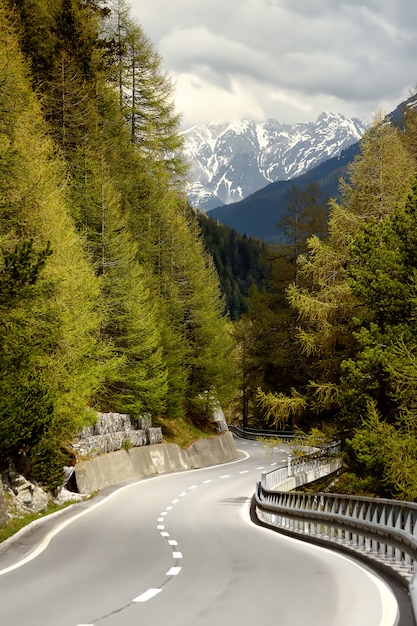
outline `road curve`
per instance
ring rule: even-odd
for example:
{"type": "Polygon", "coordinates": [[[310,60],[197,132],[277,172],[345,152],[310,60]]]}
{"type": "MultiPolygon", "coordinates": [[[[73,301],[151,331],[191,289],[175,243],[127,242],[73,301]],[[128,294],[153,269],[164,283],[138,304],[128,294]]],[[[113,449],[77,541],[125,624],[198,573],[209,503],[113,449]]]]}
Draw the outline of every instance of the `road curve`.
{"type": "Polygon", "coordinates": [[[268,451],[260,442],[249,442],[238,439],[243,458],[238,462],[206,469],[159,476],[126,485],[97,500],[72,507],[71,512],[46,523],[48,530],[29,555],[19,548],[19,538],[0,558],[0,624],[10,626],[132,626],[224,626],[235,623],[244,626],[277,623],[290,626],[392,626],[396,623],[397,604],[389,588],[375,575],[352,560],[331,551],[291,539],[250,523],[247,505],[261,472],[286,461],[287,451],[283,445],[268,451]]]}

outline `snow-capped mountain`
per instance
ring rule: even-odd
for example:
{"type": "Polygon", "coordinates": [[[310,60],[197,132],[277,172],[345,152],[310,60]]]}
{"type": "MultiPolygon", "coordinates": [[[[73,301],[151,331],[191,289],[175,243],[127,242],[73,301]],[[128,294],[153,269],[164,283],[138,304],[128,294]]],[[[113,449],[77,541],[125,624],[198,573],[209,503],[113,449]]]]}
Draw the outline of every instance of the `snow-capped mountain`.
{"type": "Polygon", "coordinates": [[[184,132],[185,142],[184,153],[191,166],[189,176],[190,182],[187,191],[189,200],[192,206],[208,210],[223,204],[233,203],[242,199],[272,182],[294,178],[323,161],[339,154],[343,149],[356,142],[362,137],[367,127],[366,123],[357,118],[348,119],[338,114],[324,112],[313,122],[300,123],[292,125],[280,124],[276,119],[270,119],[263,123],[244,121],[237,123],[211,124],[204,126],[194,126],[184,132]]]}

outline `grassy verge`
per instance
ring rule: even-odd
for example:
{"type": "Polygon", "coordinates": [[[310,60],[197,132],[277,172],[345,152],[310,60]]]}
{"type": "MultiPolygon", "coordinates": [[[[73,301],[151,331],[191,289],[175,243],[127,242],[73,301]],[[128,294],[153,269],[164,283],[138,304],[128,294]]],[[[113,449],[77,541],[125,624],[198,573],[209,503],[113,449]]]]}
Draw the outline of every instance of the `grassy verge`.
{"type": "Polygon", "coordinates": [[[68,502],[60,505],[49,504],[44,512],[36,513],[24,513],[16,509],[9,503],[9,512],[14,516],[7,522],[6,527],[0,528],[0,543],[12,536],[29,524],[41,518],[63,509],[72,504],[72,502],[68,502]]]}
{"type": "Polygon", "coordinates": [[[184,418],[168,419],[164,418],[159,420],[154,418],[153,422],[153,426],[157,427],[161,427],[163,436],[163,443],[175,443],[180,447],[185,449],[195,441],[202,438],[212,436],[214,433],[214,429],[209,430],[206,422],[204,431],[191,421],[184,418]]]}

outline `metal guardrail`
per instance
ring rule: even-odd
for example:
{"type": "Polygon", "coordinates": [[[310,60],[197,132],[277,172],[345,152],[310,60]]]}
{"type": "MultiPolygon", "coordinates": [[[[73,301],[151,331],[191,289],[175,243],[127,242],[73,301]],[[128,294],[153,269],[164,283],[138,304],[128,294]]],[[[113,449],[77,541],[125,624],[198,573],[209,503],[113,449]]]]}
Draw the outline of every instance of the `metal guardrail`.
{"type": "Polygon", "coordinates": [[[263,474],[255,493],[256,512],[260,520],[283,531],[318,539],[322,542],[338,545],[387,566],[401,578],[404,585],[408,587],[415,620],[417,621],[417,504],[397,500],[369,498],[327,493],[309,493],[278,491],[273,489],[267,475],[263,474]]]}
{"type": "MultiPolygon", "coordinates": [[[[322,543],[338,546],[377,562],[391,569],[409,590],[414,617],[417,625],[417,504],[403,501],[327,493],[308,493],[293,491],[279,491],[280,485],[288,484],[290,477],[298,477],[297,485],[312,482],[307,478],[320,469],[332,474],[337,464],[333,464],[340,451],[339,442],[327,447],[294,459],[290,456],[286,465],[263,474],[256,487],[255,502],[258,519],[285,532],[318,540],[322,543]]],[[[265,435],[257,431],[253,432],[229,426],[230,430],[239,436],[256,439],[265,435]]],[[[294,440],[294,435],[288,435],[288,441],[294,440]]]]}
{"type": "Polygon", "coordinates": [[[239,437],[248,439],[252,440],[256,440],[260,438],[278,438],[284,441],[293,441],[295,437],[294,433],[289,431],[284,431],[261,429],[256,429],[247,427],[243,428],[233,425],[228,425],[229,431],[239,436],[239,437]]]}
{"type": "Polygon", "coordinates": [[[331,474],[340,469],[341,463],[334,462],[340,459],[340,442],[336,442],[319,448],[306,448],[309,452],[303,456],[297,457],[288,456],[287,464],[277,468],[269,472],[263,472],[261,481],[263,486],[267,489],[273,489],[287,481],[290,478],[297,477],[297,485],[305,484],[325,475],[331,474]],[[317,475],[319,471],[324,468],[328,469],[320,475],[322,476],[317,475]],[[314,476],[309,480],[302,479],[307,476],[314,476]]]}

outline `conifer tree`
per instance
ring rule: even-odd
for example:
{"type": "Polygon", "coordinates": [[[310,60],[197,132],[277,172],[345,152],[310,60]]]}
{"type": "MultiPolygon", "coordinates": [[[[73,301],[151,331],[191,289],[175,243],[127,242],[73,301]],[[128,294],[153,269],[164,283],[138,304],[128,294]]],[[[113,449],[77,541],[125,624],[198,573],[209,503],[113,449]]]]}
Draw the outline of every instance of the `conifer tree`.
{"type": "MultiPolygon", "coordinates": [[[[350,168],[348,181],[341,181],[341,200],[339,204],[331,200],[327,242],[313,236],[308,242],[308,253],[300,259],[301,271],[305,286],[291,285],[288,292],[291,305],[297,310],[300,328],[298,334],[302,349],[306,355],[313,359],[310,382],[302,391],[308,398],[305,408],[312,415],[316,414],[323,419],[335,415],[340,407],[340,386],[341,363],[354,355],[357,348],[355,333],[360,328],[359,315],[363,306],[357,293],[353,293],[349,280],[350,256],[349,241],[371,220],[383,220],[390,215],[397,204],[404,206],[414,168],[412,160],[402,144],[399,132],[379,116],[373,126],[365,135],[361,143],[361,151],[350,168]]],[[[280,400],[280,415],[284,415],[287,400],[284,395],[280,400]]],[[[289,411],[293,400],[288,399],[289,411]]]]}
{"type": "MultiPolygon", "coordinates": [[[[1,207],[0,238],[4,268],[9,267],[10,255],[20,256],[20,266],[24,268],[25,254],[40,254],[50,248],[52,253],[33,284],[21,285],[20,298],[1,303],[10,310],[2,319],[3,372],[16,372],[18,388],[23,395],[3,396],[8,408],[1,416],[9,415],[10,403],[14,405],[15,414],[28,426],[25,446],[17,445],[13,451],[8,447],[7,452],[17,455],[22,449],[30,456],[34,473],[37,457],[33,451],[47,441],[57,453],[62,442],[71,438],[85,421],[89,400],[100,384],[105,371],[99,340],[100,316],[98,283],[83,250],[83,242],[76,232],[69,214],[65,182],[65,171],[47,134],[38,103],[32,92],[25,64],[19,51],[17,39],[8,22],[8,15],[2,6],[0,13],[0,77],[1,85],[0,141],[2,156],[2,175],[0,179],[0,203],[1,207]],[[41,430],[36,428],[37,414],[45,417],[41,430]],[[23,247],[29,240],[35,253],[30,253],[23,247]],[[22,402],[25,393],[32,400],[22,402]]],[[[52,455],[50,459],[51,467],[56,457],[52,455]]]]}
{"type": "Polygon", "coordinates": [[[354,356],[342,364],[341,387],[341,403],[343,411],[356,417],[354,433],[350,441],[354,465],[359,476],[366,475],[372,480],[372,488],[377,494],[389,493],[405,499],[415,500],[417,496],[415,445],[417,429],[414,387],[417,374],[415,355],[417,343],[417,331],[415,309],[417,303],[416,258],[417,232],[417,186],[415,185],[405,207],[397,206],[387,220],[370,222],[352,241],[350,281],[352,289],[366,305],[366,315],[362,315],[361,326],[356,336],[358,348],[354,356]],[[377,465],[371,458],[375,453],[379,459],[377,465]]]}
{"type": "Polygon", "coordinates": [[[181,155],[183,141],[179,131],[179,116],[174,113],[173,88],[171,82],[162,70],[162,60],[139,25],[131,18],[129,8],[125,0],[114,0],[111,5],[111,13],[106,22],[106,34],[110,51],[109,75],[118,91],[120,109],[129,127],[131,140],[142,152],[162,161],[173,175],[184,174],[184,161],[181,155]]]}

